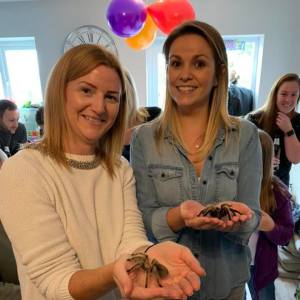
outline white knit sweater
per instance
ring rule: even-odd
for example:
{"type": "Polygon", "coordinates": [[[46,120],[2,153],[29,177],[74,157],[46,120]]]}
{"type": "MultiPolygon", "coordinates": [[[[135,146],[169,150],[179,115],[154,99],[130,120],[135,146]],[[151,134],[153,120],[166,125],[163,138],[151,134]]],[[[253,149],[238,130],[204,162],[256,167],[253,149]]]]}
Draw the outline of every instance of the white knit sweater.
{"type": "MultiPolygon", "coordinates": [[[[24,149],[5,162],[0,172],[0,217],[11,241],[15,252],[23,300],[72,299],[68,290],[68,282],[73,273],[80,269],[95,268],[112,262],[121,254],[149,244],[146,238],[140,212],[137,207],[135,192],[135,183],[131,168],[124,159],[114,178],[110,178],[106,170],[101,166],[91,170],[67,169],[59,166],[56,162],[36,150],[24,149]]],[[[72,159],[83,160],[92,160],[93,156],[85,156],[71,155],[72,159]]],[[[113,291],[100,299],[118,299],[113,291]]]]}

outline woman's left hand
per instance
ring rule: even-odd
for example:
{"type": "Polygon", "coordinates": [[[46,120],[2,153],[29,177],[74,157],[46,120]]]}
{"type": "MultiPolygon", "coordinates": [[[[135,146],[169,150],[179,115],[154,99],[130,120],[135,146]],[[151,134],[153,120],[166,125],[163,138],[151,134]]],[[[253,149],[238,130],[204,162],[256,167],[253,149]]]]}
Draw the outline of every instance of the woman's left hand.
{"type": "Polygon", "coordinates": [[[124,269],[124,257],[122,257],[123,263],[119,260],[115,265],[114,272],[114,277],[121,291],[123,296],[132,299],[152,299],[158,297],[168,299],[186,299],[187,296],[191,296],[194,292],[200,289],[200,276],[206,275],[204,270],[188,248],[172,242],[162,242],[150,248],[147,252],[147,254],[151,262],[155,259],[167,269],[169,274],[165,277],[158,279],[162,287],[159,286],[153,272],[149,273],[148,288],[145,287],[145,282],[146,274],[144,270],[140,269],[129,274],[127,273],[128,265],[128,261],[124,269]]]}
{"type": "Polygon", "coordinates": [[[276,125],[285,133],[293,129],[289,116],[281,112],[278,112],[277,114],[276,121],[276,125]]]}

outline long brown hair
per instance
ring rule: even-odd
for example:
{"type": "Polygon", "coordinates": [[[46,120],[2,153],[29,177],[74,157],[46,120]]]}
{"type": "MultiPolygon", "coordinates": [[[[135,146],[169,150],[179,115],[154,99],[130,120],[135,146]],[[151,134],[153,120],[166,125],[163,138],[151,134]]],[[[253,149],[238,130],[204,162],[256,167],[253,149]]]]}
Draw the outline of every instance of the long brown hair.
{"type": "Polygon", "coordinates": [[[274,190],[280,193],[285,197],[288,198],[292,197],[284,183],[277,177],[273,173],[273,164],[274,148],[272,139],[268,133],[264,131],[259,129],[259,136],[261,144],[262,151],[263,173],[261,185],[260,202],[261,209],[267,213],[272,214],[276,208],[276,202],[274,194],[274,190]]]}
{"type": "Polygon", "coordinates": [[[120,155],[123,145],[123,139],[126,123],[126,99],[124,77],[122,68],[116,57],[105,49],[98,46],[85,44],[72,48],[59,59],[52,71],[47,84],[45,100],[44,121],[44,135],[41,141],[31,148],[37,148],[54,159],[58,163],[67,167],[64,145],[64,139],[66,135],[68,127],[68,123],[65,116],[65,92],[68,83],[89,73],[100,65],[104,65],[116,71],[121,81],[122,89],[119,112],[114,124],[106,134],[99,139],[96,151],[96,156],[99,160],[107,169],[111,177],[114,173],[114,169],[119,162],[120,155]]]}
{"type": "MultiPolygon", "coordinates": [[[[207,129],[204,137],[204,141],[199,150],[199,154],[203,159],[207,156],[213,145],[217,136],[218,131],[221,126],[225,126],[226,137],[228,132],[228,131],[233,125],[238,123],[237,119],[231,118],[228,114],[227,106],[228,90],[228,64],[226,50],[224,42],[221,36],[217,30],[209,24],[195,20],[193,21],[188,21],[175,28],[169,35],[164,43],[163,50],[167,67],[169,62],[169,54],[171,46],[176,39],[182,36],[190,34],[195,34],[204,38],[208,43],[213,52],[216,69],[215,71],[218,84],[213,89],[210,96],[210,108],[207,129]]],[[[167,87],[166,92],[165,107],[160,119],[156,137],[158,144],[162,139],[163,135],[167,128],[169,128],[175,138],[179,143],[183,144],[181,140],[178,127],[177,116],[174,102],[167,87]]]]}
{"type": "MultiPolygon", "coordinates": [[[[265,131],[274,138],[276,128],[275,123],[276,125],[276,117],[278,112],[277,103],[277,94],[280,87],[283,83],[288,82],[294,81],[298,82],[300,90],[300,79],[298,75],[294,73],[288,73],[278,78],[273,85],[268,95],[266,103],[259,109],[255,113],[256,117],[257,125],[265,131]]],[[[299,104],[300,95],[297,102],[299,104]]]]}

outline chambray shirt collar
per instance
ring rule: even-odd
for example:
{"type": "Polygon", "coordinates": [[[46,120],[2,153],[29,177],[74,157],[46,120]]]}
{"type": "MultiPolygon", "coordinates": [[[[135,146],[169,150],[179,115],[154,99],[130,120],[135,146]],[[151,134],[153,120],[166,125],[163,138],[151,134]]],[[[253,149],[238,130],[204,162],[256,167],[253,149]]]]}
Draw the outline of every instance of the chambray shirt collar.
{"type": "MultiPolygon", "coordinates": [[[[170,143],[170,144],[174,145],[179,148],[182,152],[186,153],[185,149],[180,145],[178,144],[174,138],[170,129],[168,127],[164,134],[164,139],[170,143]]],[[[223,143],[225,139],[225,128],[223,127],[218,130],[218,131],[215,143],[213,149],[215,149],[215,148],[223,143]]],[[[233,131],[238,130],[234,126],[231,130],[233,131]]]]}

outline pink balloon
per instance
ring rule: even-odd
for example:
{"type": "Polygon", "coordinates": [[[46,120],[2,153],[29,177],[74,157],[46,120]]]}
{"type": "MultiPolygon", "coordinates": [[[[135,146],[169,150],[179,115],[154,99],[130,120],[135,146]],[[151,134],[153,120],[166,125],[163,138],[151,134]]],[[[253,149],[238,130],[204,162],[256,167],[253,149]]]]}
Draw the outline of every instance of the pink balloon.
{"type": "Polygon", "coordinates": [[[163,33],[168,34],[177,26],[185,21],[190,20],[195,20],[195,14],[194,10],[192,6],[188,0],[158,0],[158,1],[148,6],[147,10],[149,14],[150,14],[154,21],[157,26],[163,33]]]}

